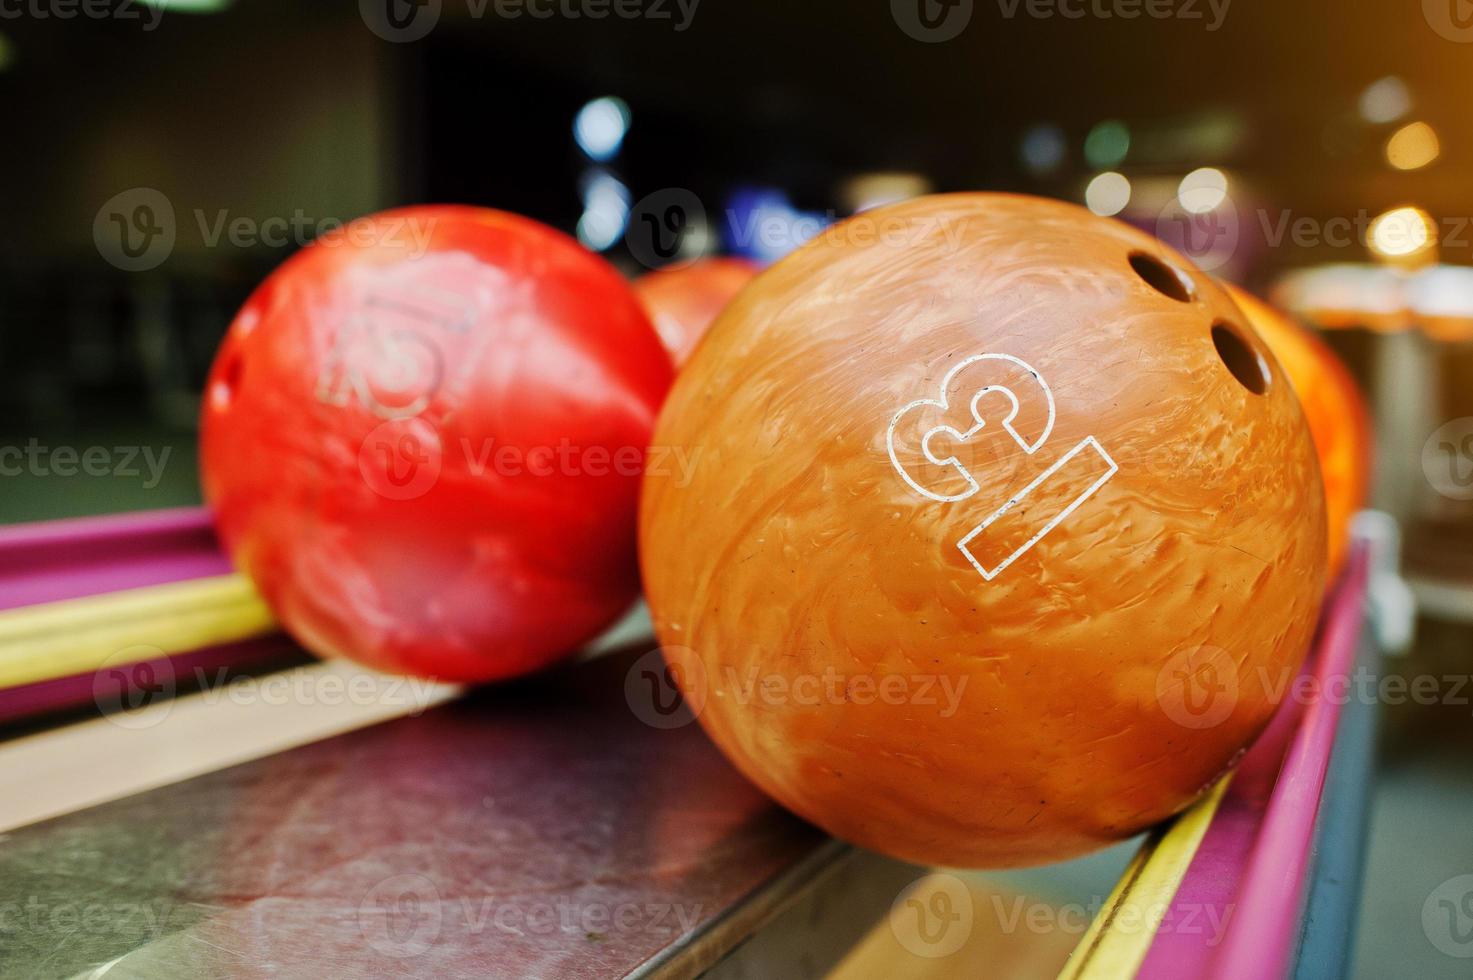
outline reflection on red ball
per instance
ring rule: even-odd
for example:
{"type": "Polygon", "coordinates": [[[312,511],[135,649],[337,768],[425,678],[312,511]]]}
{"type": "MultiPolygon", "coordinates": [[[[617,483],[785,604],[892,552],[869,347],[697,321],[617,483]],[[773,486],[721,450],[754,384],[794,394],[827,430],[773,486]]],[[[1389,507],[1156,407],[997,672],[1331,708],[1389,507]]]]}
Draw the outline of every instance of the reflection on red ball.
{"type": "Polygon", "coordinates": [[[1183,809],[1231,765],[1268,720],[1312,640],[1326,574],[1324,499],[1308,425],[1286,379],[1221,286],[1147,235],[1071,205],[1009,195],[963,194],[923,198],[858,214],[769,268],[722,313],[675,383],[654,438],[701,460],[690,474],[648,473],[641,505],[641,559],[652,616],[674,676],[706,731],[747,776],[788,808],[841,837],[920,864],[994,867],[1060,860],[1127,837],[1183,809]]]}
{"type": "Polygon", "coordinates": [[[485,681],[534,670],[580,645],[619,615],[637,594],[634,524],[639,477],[653,419],[672,377],[668,359],[632,292],[613,268],[555,230],[511,214],[465,207],[405,208],[365,218],[295,254],[257,289],[231,324],[209,377],[202,412],[202,479],[225,545],[296,638],[318,654],[348,657],[381,669],[461,681],[485,681]]]}
{"type": "Polygon", "coordinates": [[[758,264],[739,258],[709,258],[672,268],[648,273],[636,280],[634,287],[677,367],[685,362],[714,319],[760,270],[758,264]]]}

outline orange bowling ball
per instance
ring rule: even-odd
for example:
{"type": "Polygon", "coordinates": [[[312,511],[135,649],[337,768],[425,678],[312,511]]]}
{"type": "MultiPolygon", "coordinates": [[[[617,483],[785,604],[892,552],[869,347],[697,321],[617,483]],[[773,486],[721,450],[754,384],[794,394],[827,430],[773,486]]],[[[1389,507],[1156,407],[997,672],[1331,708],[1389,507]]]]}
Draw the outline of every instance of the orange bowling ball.
{"type": "Polygon", "coordinates": [[[1353,377],[1330,348],[1286,314],[1237,287],[1228,284],[1227,289],[1281,365],[1302,404],[1317,449],[1326,496],[1329,562],[1332,575],[1341,568],[1349,541],[1350,525],[1355,514],[1364,506],[1370,477],[1372,450],[1372,430],[1365,404],[1353,377]]]}
{"type": "Polygon", "coordinates": [[[676,365],[682,365],[720,312],[761,269],[757,264],[741,258],[708,258],[672,268],[653,271],[634,281],[634,289],[676,365]]]}
{"type": "Polygon", "coordinates": [[[963,194],[922,198],[863,213],[833,227],[765,272],[724,311],[677,381],[656,428],[654,444],[685,449],[694,468],[647,472],[641,504],[641,562],[653,619],[673,674],[703,727],[743,773],[788,808],[842,838],[916,863],[971,867],[1015,866],[1065,859],[1127,837],[1183,809],[1233,764],[1267,721],[1310,644],[1326,578],[1324,498],[1309,429],[1287,381],[1222,287],[1151,237],[1072,205],[1013,195],[963,194]]]}

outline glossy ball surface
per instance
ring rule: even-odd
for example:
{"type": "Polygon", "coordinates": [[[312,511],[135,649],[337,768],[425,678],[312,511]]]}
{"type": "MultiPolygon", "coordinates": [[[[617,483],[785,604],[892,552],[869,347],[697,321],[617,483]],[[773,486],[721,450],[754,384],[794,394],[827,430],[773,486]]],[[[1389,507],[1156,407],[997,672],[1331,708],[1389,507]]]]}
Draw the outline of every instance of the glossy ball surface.
{"type": "Polygon", "coordinates": [[[707,258],[671,268],[646,273],[635,281],[634,288],[677,367],[684,364],[713,321],[725,307],[760,270],[756,263],[741,258],[707,258]]]}
{"type": "Polygon", "coordinates": [[[917,863],[979,867],[1058,861],[1126,837],[1183,809],[1228,768],[1266,723],[1311,642],[1325,580],[1325,508],[1310,434],[1296,398],[1223,288],[1149,236],[1071,205],[1020,196],[969,194],[923,198],[851,217],[769,269],[727,308],[679,377],[657,425],[656,444],[684,448],[698,462],[685,480],[651,472],[641,505],[641,561],[654,622],[673,672],[704,727],[737,767],[781,803],[840,837],[917,863]]]}
{"type": "Polygon", "coordinates": [[[562,234],[518,215],[465,207],[416,207],[369,216],[295,254],[256,289],[228,330],[209,377],[202,409],[201,476],[223,543],[298,641],[320,655],[349,657],[380,669],[459,681],[486,681],[534,670],[576,648],[620,614],[638,594],[635,523],[640,472],[654,418],[671,379],[670,363],[632,292],[613,268],[562,234]]]}
{"type": "Polygon", "coordinates": [[[1228,285],[1229,292],[1279,362],[1301,402],[1317,449],[1326,498],[1330,574],[1339,572],[1347,553],[1352,518],[1364,506],[1369,487],[1373,450],[1370,417],[1359,389],[1346,367],[1323,341],[1283,312],[1239,288],[1228,285]]]}

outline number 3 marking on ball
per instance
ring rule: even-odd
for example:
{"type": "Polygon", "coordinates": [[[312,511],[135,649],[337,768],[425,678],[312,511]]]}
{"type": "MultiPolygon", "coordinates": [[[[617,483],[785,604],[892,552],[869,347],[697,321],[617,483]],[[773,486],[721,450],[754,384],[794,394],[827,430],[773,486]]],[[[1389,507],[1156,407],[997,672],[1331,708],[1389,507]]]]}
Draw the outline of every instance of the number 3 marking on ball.
{"type": "MultiPolygon", "coordinates": [[[[892,418],[887,433],[887,450],[893,466],[909,487],[928,499],[944,504],[967,500],[980,491],[980,483],[955,455],[937,456],[937,443],[943,437],[956,442],[970,442],[988,426],[979,402],[993,394],[1005,398],[1011,408],[998,424],[1026,455],[1035,455],[1048,439],[1055,422],[1054,398],[1048,385],[1030,365],[1012,355],[988,353],[972,356],[953,367],[941,381],[938,399],[921,399],[907,404],[892,418]],[[908,466],[897,456],[896,436],[918,434],[919,457],[908,466]],[[967,429],[959,429],[946,421],[946,416],[965,402],[967,429]]],[[[1095,493],[1119,470],[1117,465],[1093,435],[1082,440],[957,541],[957,548],[988,582],[1023,555],[1095,493]],[[1065,488],[1062,507],[1050,513],[1020,515],[1016,509],[1041,487],[1079,483],[1098,473],[1093,480],[1071,495],[1065,488]],[[1009,549],[1007,541],[1029,530],[1041,520],[1042,524],[1020,544],[1009,549]],[[1010,514],[1019,519],[1011,522],[1002,520],[1010,514]]]]}

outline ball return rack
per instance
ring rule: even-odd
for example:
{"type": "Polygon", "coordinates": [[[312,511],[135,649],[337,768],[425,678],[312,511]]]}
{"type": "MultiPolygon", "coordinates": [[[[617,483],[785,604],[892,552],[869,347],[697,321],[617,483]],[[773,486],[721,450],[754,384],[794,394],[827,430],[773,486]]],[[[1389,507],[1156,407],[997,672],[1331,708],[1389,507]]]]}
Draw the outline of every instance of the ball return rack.
{"type": "MultiPolygon", "coordinates": [[[[824,976],[873,930],[883,930],[898,896],[929,872],[833,840],[777,807],[735,773],[694,724],[665,729],[643,723],[626,699],[627,675],[649,641],[515,682],[477,690],[415,682],[308,657],[279,632],[265,606],[222,555],[203,511],[179,510],[0,528],[0,771],[9,790],[0,808],[0,976],[75,978],[410,976],[713,978],[824,976]]],[[[1367,616],[1380,544],[1363,534],[1327,603],[1306,672],[1314,697],[1288,700],[1236,770],[1179,817],[1152,831],[1058,975],[1066,978],[1331,977],[1344,975],[1353,940],[1374,757],[1376,709],[1368,700],[1339,696],[1356,668],[1375,671],[1382,655],[1367,616]],[[1225,929],[1188,928],[1210,909],[1225,929]]]]}

